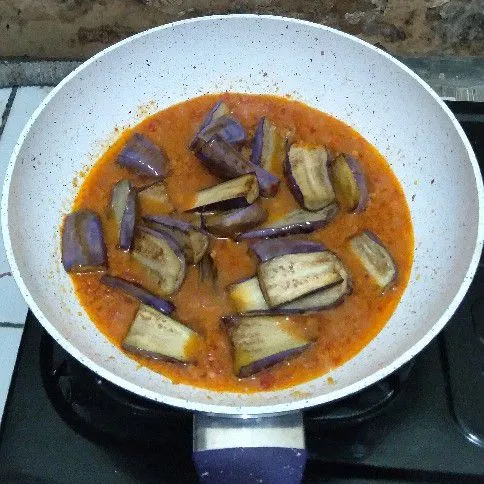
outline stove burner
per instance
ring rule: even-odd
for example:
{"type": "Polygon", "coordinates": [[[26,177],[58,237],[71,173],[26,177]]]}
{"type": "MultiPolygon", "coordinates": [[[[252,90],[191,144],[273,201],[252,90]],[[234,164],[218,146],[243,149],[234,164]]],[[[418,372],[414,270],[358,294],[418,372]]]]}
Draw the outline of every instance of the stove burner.
{"type": "Polygon", "coordinates": [[[135,441],[141,444],[165,443],[171,439],[173,434],[167,428],[180,435],[182,431],[187,442],[191,442],[191,414],[183,410],[173,408],[138,396],[112,384],[85,367],[62,349],[44,330],[40,346],[40,368],[43,385],[50,400],[59,415],[75,430],[91,440],[109,440],[114,437],[119,441],[135,441]],[[183,432],[181,428],[189,428],[189,432],[183,432]]]}
{"type": "MultiPolygon", "coordinates": [[[[123,439],[130,439],[138,437],[147,440],[146,427],[153,429],[157,422],[171,420],[175,422],[181,419],[185,421],[190,420],[191,414],[185,410],[173,408],[138,396],[112,384],[85,367],[63,350],[47,333],[43,332],[40,348],[40,363],[43,385],[55,409],[68,424],[85,433],[88,428],[95,433],[99,431],[123,439]],[[145,427],[141,433],[139,419],[146,421],[145,427]],[[136,416],[136,424],[130,424],[133,419],[128,416],[136,416]]],[[[310,409],[306,413],[306,418],[319,424],[334,422],[360,422],[378,415],[399,393],[411,370],[412,362],[385,379],[352,396],[334,403],[310,409]]],[[[151,432],[154,439],[158,439],[157,432],[151,432]]]]}

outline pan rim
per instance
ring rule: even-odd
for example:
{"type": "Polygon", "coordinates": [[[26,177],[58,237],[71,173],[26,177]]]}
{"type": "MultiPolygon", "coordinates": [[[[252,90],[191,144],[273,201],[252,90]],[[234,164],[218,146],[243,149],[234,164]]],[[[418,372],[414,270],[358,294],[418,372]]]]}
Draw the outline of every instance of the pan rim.
{"type": "MultiPolygon", "coordinates": [[[[46,97],[32,115],[18,138],[7,167],[1,204],[1,223],[7,258],[14,278],[26,302],[36,317],[52,337],[69,353],[83,364],[107,380],[134,393],[158,402],[187,409],[217,414],[247,416],[251,415],[270,414],[293,411],[326,403],[337,400],[361,390],[385,377],[407,362],[421,351],[443,328],[450,319],[467,292],[478,266],[484,239],[484,186],[478,162],[468,139],[454,115],[431,87],[409,68],[389,54],[363,40],[330,27],[303,20],[273,15],[238,14],[199,17],[178,21],[155,27],[127,38],[103,50],[87,60],[62,80],[46,97]],[[73,78],[98,59],[111,51],[137,39],[158,31],[196,22],[209,22],[235,18],[250,19],[265,19],[307,26],[327,31],[352,41],[374,51],[394,64],[420,84],[433,98],[450,119],[465,148],[473,169],[478,197],[478,224],[474,252],[462,283],[449,305],[427,333],[416,343],[389,364],[364,378],[342,388],[324,394],[302,398],[295,398],[290,402],[274,404],[233,406],[189,401],[183,398],[169,396],[147,389],[113,373],[86,356],[59,333],[55,326],[49,322],[32,297],[20,273],[12,249],[9,229],[8,212],[11,179],[17,157],[30,130],[38,117],[58,91],[73,78]]],[[[268,395],[278,393],[268,391],[268,395]]]]}

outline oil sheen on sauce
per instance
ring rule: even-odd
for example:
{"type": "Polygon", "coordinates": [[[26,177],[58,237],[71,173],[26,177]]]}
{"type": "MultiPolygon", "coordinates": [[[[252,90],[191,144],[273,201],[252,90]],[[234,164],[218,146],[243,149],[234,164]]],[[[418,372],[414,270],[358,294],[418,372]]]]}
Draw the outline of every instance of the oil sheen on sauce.
{"type": "MultiPolygon", "coordinates": [[[[289,131],[296,141],[309,145],[325,145],[332,153],[345,152],[360,160],[371,196],[367,208],[362,214],[341,213],[326,227],[303,237],[322,242],[339,256],[347,266],[353,278],[353,292],[342,305],[316,314],[291,316],[297,322],[299,330],[317,341],[311,348],[299,356],[245,379],[235,378],[232,368],[231,347],[220,317],[234,312],[225,290],[227,285],[255,274],[256,266],[245,242],[237,243],[231,240],[217,239],[211,248],[218,271],[218,283],[216,288],[200,283],[196,267],[190,267],[181,289],[170,298],[177,307],[173,317],[203,334],[202,344],[193,349],[197,363],[185,366],[180,364],[150,360],[129,355],[142,365],[162,374],[176,383],[183,383],[219,391],[248,392],[286,388],[320,376],[343,363],[360,351],[382,328],[393,312],[407,284],[413,260],[414,240],[410,213],[402,188],[387,162],[375,148],[354,130],[339,120],[299,102],[276,96],[225,93],[221,95],[208,95],[192,99],[166,109],[142,121],[134,130],[147,136],[164,150],[170,161],[170,173],[166,180],[167,189],[172,203],[180,212],[197,190],[216,184],[220,181],[209,173],[189,150],[188,145],[202,119],[218,99],[223,99],[252,136],[260,116],[267,116],[278,128],[289,131]],[[370,229],[379,236],[394,257],[400,272],[394,288],[383,295],[348,248],[348,238],[365,229],[370,229]]],[[[141,266],[127,254],[116,249],[115,227],[109,216],[109,206],[112,187],[120,179],[129,178],[135,186],[147,185],[148,180],[122,168],[113,161],[131,132],[126,130],[88,172],[73,207],[91,209],[101,216],[108,253],[110,273],[136,282],[156,293],[156,288],[146,276],[141,266]]],[[[106,287],[99,282],[100,274],[71,275],[80,302],[101,332],[119,347],[137,311],[138,303],[120,292],[106,287]]],[[[278,218],[299,206],[286,186],[281,165],[277,174],[283,182],[275,198],[261,200],[269,215],[269,220],[278,218]]],[[[167,213],[167,206],[145,204],[140,206],[140,214],[167,213]]]]}

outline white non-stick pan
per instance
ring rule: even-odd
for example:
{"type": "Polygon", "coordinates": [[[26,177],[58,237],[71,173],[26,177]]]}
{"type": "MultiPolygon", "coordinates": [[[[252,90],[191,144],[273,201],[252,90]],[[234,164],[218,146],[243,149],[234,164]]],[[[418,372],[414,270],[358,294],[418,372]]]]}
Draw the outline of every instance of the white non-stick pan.
{"type": "Polygon", "coordinates": [[[2,202],[2,226],[8,258],[15,278],[29,306],[46,330],[70,353],[95,372],[119,386],[153,400],[203,412],[234,415],[259,415],[292,411],[338,399],[378,381],[417,354],[442,329],[465,294],[477,267],[483,240],[483,185],[477,162],[466,136],[450,111],[420,78],[386,53],[351,36],[323,26],[292,19],[267,16],[235,15],[199,18],[162,26],[126,39],[88,60],[54,88],[31,118],[20,137],[8,167],[2,202]],[[134,125],[147,115],[194,96],[227,90],[254,93],[288,94],[351,125],[384,154],[402,184],[410,206],[416,241],[415,257],[410,282],[397,309],[380,334],[352,360],[330,372],[335,384],[329,384],[326,376],[286,390],[251,394],[221,393],[171,383],[168,379],[138,365],[119,351],[96,329],[75,297],[71,283],[60,263],[60,223],[63,215],[69,211],[77,189],[73,183],[117,136],[115,129],[134,125]]]}

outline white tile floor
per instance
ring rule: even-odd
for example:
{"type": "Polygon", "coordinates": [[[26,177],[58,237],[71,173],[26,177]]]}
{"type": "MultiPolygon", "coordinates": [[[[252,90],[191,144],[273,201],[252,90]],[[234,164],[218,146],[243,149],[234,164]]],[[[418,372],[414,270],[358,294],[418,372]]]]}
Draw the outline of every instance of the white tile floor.
{"type": "MultiPolygon", "coordinates": [[[[9,272],[10,270],[6,258],[2,240],[0,244],[0,419],[3,411],[12,374],[27,312],[27,306],[17,288],[14,280],[9,272]]],[[[30,116],[51,89],[50,87],[24,87],[13,91],[9,89],[0,89],[0,116],[7,120],[0,138],[0,198],[2,193],[4,175],[11,153],[20,133],[30,116]],[[5,111],[10,97],[14,97],[9,112],[5,111]]],[[[0,239],[2,239],[1,228],[0,229],[0,239]]]]}

